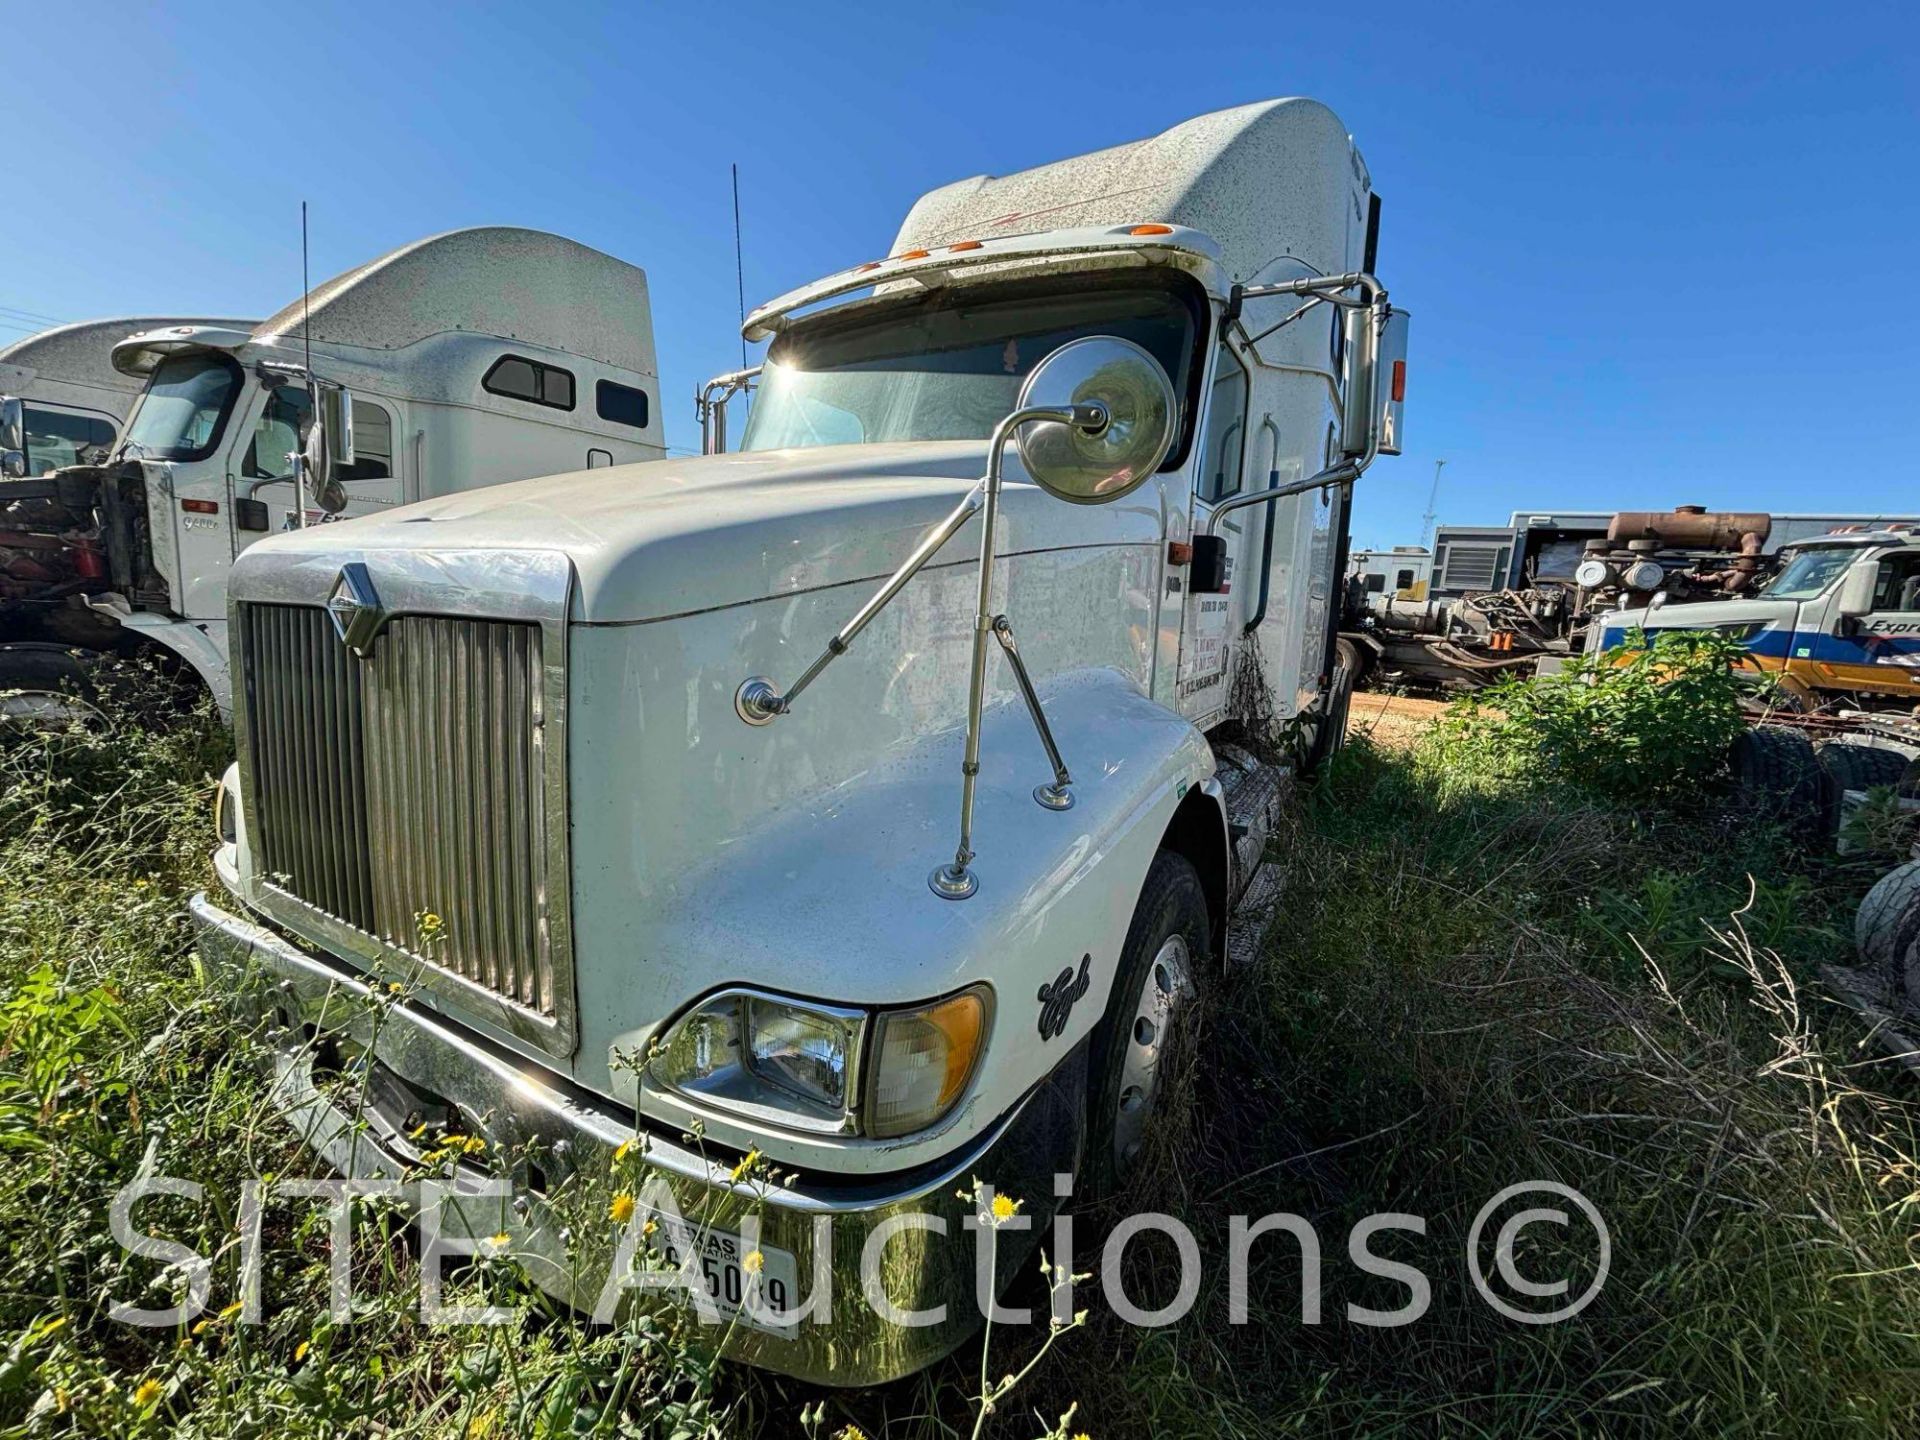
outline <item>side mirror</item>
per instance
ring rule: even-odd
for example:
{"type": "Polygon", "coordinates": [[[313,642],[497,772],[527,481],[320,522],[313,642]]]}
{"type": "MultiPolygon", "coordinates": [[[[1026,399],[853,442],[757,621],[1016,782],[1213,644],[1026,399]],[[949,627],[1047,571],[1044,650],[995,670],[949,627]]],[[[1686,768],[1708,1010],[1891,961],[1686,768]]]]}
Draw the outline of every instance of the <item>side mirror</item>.
{"type": "Polygon", "coordinates": [[[1835,607],[1837,615],[1843,618],[1858,618],[1871,613],[1878,579],[1879,561],[1870,558],[1857,561],[1848,571],[1840,584],[1835,607]]]}
{"type": "Polygon", "coordinates": [[[304,445],[303,467],[308,495],[322,510],[334,515],[346,507],[346,496],[340,481],[341,472],[354,462],[352,393],[341,387],[315,384],[317,407],[304,445]]]}
{"type": "Polygon", "coordinates": [[[1339,439],[1340,451],[1346,456],[1364,456],[1370,451],[1375,430],[1379,348],[1380,335],[1375,326],[1371,306],[1350,306],[1342,311],[1344,350],[1343,396],[1339,439]]]}
{"type": "Polygon", "coordinates": [[[28,470],[23,400],[13,396],[0,396],[0,478],[24,478],[28,470]]]}
{"type": "Polygon", "coordinates": [[[1091,336],[1072,341],[1051,352],[1030,372],[1019,393],[1015,409],[1046,408],[1072,412],[1092,408],[1105,414],[1094,426],[1041,419],[1025,422],[1016,431],[1017,448],[1028,477],[1055,497],[1078,505],[1104,504],[1127,496],[1155,473],[1173,443],[1177,399],[1165,371],[1150,354],[1134,342],[1113,336],[1091,336]]]}

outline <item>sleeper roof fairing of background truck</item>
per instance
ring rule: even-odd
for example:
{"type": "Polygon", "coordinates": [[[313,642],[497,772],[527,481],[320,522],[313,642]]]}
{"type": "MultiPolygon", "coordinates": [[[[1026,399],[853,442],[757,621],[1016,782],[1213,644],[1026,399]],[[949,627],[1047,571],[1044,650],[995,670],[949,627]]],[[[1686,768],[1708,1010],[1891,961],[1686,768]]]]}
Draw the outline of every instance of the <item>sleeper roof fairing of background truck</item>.
{"type": "MultiPolygon", "coordinates": [[[[325,361],[323,378],[375,393],[389,393],[393,375],[405,370],[405,394],[421,400],[498,409],[503,405],[480,384],[483,374],[499,359],[503,343],[538,360],[565,356],[595,361],[626,377],[640,377],[656,393],[658,373],[646,273],[636,266],[556,234],[517,227],[489,226],[446,232],[403,245],[326,280],[264,321],[243,329],[231,324],[160,327],[126,338],[113,348],[113,364],[123,375],[145,376],[169,353],[220,349],[242,360],[302,365],[308,340],[325,361]]],[[[600,428],[591,407],[571,407],[570,423],[588,430],[600,428]]],[[[644,429],[658,436],[658,409],[644,429]]]]}
{"type": "Polygon", "coordinates": [[[105,411],[122,418],[141,389],[141,380],[117,369],[110,358],[115,344],[126,336],[165,327],[208,326],[250,331],[256,320],[143,316],[92,320],[54,326],[0,348],[0,393],[22,395],[52,403],[105,411]]]}

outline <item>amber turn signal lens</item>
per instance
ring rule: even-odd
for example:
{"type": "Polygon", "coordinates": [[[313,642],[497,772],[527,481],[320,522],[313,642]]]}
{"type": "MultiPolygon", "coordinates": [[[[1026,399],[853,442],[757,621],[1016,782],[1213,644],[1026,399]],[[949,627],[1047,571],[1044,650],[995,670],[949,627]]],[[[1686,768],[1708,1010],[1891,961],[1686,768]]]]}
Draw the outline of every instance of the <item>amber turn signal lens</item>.
{"type": "Polygon", "coordinates": [[[1172,227],[1166,224],[1154,223],[1133,226],[1128,233],[1133,236],[1147,236],[1172,234],[1172,227]]]}
{"type": "Polygon", "coordinates": [[[983,1052],[990,1013],[990,994],[985,986],[977,986],[926,1006],[880,1013],[872,1049],[873,1065],[864,1130],[872,1136],[892,1137],[924,1129],[945,1116],[965,1093],[983,1052]]]}

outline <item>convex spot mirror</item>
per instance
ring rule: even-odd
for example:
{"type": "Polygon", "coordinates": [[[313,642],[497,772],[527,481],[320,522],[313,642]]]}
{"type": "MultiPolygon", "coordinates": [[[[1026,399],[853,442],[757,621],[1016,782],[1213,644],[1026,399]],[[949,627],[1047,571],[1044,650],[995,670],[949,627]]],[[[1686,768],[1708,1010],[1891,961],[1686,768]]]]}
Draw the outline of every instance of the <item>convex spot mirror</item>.
{"type": "Polygon", "coordinates": [[[353,400],[350,392],[339,386],[316,385],[317,403],[314,421],[309,426],[304,449],[303,465],[309,497],[326,513],[337,513],[346,507],[346,495],[340,482],[343,471],[354,462],[353,420],[353,400]]]}
{"type": "Polygon", "coordinates": [[[1019,427],[1016,442],[1022,463],[1030,479],[1058,498],[1076,504],[1102,504],[1122,498],[1141,486],[1159,467],[1173,443],[1177,398],[1162,366],[1141,346],[1120,337],[1092,336],[1072,341],[1051,352],[1030,372],[1021,389],[1015,408],[1097,406],[1106,412],[1107,422],[1095,432],[1056,421],[1031,421],[1019,427]]]}

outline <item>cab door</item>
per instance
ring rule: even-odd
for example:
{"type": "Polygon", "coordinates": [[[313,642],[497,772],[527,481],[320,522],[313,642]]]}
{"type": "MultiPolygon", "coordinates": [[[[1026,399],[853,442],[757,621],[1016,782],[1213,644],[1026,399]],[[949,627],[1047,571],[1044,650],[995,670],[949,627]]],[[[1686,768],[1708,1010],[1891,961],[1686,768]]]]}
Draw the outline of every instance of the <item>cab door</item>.
{"type": "Polygon", "coordinates": [[[234,553],[265,535],[300,527],[303,502],[308,525],[375,512],[402,504],[405,498],[395,440],[399,427],[391,402],[356,394],[353,401],[355,460],[341,475],[348,505],[337,515],[328,515],[297,494],[286,456],[300,446],[308,425],[310,402],[305,388],[288,384],[271,389],[255,418],[239,458],[235,493],[260,500],[267,506],[266,529],[252,531],[234,530],[234,553]]]}
{"type": "MultiPolygon", "coordinates": [[[[1896,550],[1882,557],[1878,564],[1871,610],[1865,615],[1840,620],[1831,628],[1837,633],[1818,636],[1814,655],[1815,685],[1888,694],[1920,693],[1920,547],[1896,550]]],[[[1796,656],[1805,641],[1796,635],[1796,656]]]]}
{"type": "MultiPolygon", "coordinates": [[[[1226,586],[1220,593],[1187,593],[1183,612],[1177,697],[1178,711],[1203,729],[1225,716],[1235,657],[1243,629],[1257,598],[1261,556],[1257,553],[1264,535],[1264,510],[1250,505],[1223,516],[1217,532],[1226,539],[1226,586]]],[[[1188,468],[1193,480],[1190,501],[1191,534],[1205,534],[1216,505],[1245,491],[1250,443],[1250,371],[1229,340],[1214,346],[1206,405],[1188,468]]]]}

